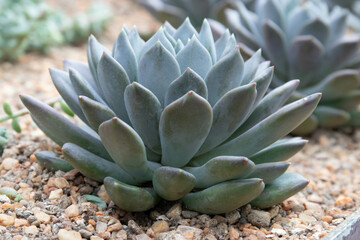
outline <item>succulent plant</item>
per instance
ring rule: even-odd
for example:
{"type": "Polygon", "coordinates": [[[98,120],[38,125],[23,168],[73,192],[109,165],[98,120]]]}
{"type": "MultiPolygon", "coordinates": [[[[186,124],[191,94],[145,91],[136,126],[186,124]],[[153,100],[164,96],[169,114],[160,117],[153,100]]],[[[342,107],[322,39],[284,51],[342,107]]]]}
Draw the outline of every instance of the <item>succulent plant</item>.
{"type": "Polygon", "coordinates": [[[2,154],[5,146],[8,142],[8,135],[5,127],[1,126],[3,127],[0,127],[0,158],[2,154]]]}
{"type": "Polygon", "coordinates": [[[254,1],[252,0],[186,0],[137,0],[140,4],[146,8],[152,15],[160,21],[163,22],[167,21],[174,26],[179,27],[184,20],[188,16],[195,27],[201,27],[202,23],[205,18],[211,18],[221,22],[224,20],[224,11],[226,8],[233,7],[235,3],[241,1],[248,5],[249,5],[254,1]]]}
{"type": "MultiPolygon", "coordinates": [[[[189,209],[205,213],[224,213],[235,209],[249,202],[258,207],[265,208],[278,203],[299,191],[307,185],[308,180],[296,173],[284,173],[289,166],[287,159],[304,147],[306,141],[300,138],[281,139],[296,127],[312,113],[320,99],[321,94],[315,94],[283,106],[299,84],[298,80],[290,81],[265,95],[273,75],[273,69],[268,62],[261,62],[260,50],[244,63],[234,37],[227,31],[215,43],[208,23],[205,19],[199,34],[187,19],[177,30],[166,23],[146,43],[140,38],[136,28],[128,29],[124,27],[114,45],[112,52],[99,43],[92,35],[89,39],[88,52],[88,63],[69,60],[64,61],[64,70],[50,69],[52,80],[60,94],[73,111],[86,125],[82,126],[76,125],[54,109],[30,96],[21,94],[21,100],[28,109],[37,125],[51,138],[62,147],[62,152],[65,160],[87,177],[104,183],[106,190],[114,203],[127,211],[144,211],[154,207],[160,197],[171,201],[181,199],[189,209]]],[[[52,163],[67,167],[63,161],[45,153],[40,156],[51,167],[52,163]]]]}
{"type": "Polygon", "coordinates": [[[273,63],[275,67],[274,81],[272,81],[272,87],[280,86],[290,79],[300,79],[300,84],[293,99],[297,99],[303,96],[316,92],[322,92],[323,96],[319,105],[312,116],[303,123],[294,133],[301,134],[308,134],[315,130],[318,126],[330,128],[335,128],[345,125],[360,126],[360,113],[358,109],[360,101],[360,81],[358,68],[360,60],[359,48],[360,39],[358,35],[345,34],[346,30],[347,11],[335,6],[330,12],[326,4],[319,1],[308,1],[302,5],[301,0],[284,0],[280,1],[270,0],[257,0],[255,4],[255,12],[250,11],[242,4],[238,2],[236,10],[230,9],[226,11],[228,26],[233,30],[238,41],[242,42],[252,50],[262,49],[265,58],[273,63]]]}
{"type": "Polygon", "coordinates": [[[330,7],[339,6],[348,9],[350,12],[348,23],[349,26],[353,29],[358,32],[360,31],[360,2],[357,0],[324,0],[330,7]]]}
{"type": "Polygon", "coordinates": [[[87,38],[90,33],[97,33],[103,29],[111,14],[107,6],[100,4],[93,4],[86,13],[79,13],[71,17],[66,16],[64,12],[52,8],[42,0],[0,0],[0,60],[15,60],[27,51],[34,50],[45,52],[52,46],[67,43],[76,43],[87,38]]]}

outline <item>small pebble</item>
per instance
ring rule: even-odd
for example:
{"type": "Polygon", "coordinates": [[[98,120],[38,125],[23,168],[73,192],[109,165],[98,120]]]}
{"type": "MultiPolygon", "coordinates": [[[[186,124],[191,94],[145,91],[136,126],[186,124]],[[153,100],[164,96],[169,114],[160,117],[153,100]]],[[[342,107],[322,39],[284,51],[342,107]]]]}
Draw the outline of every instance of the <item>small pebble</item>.
{"type": "Polygon", "coordinates": [[[15,218],[14,216],[10,216],[6,214],[0,214],[0,225],[5,226],[9,226],[14,224],[15,222],[15,218]]]}
{"type": "Polygon", "coordinates": [[[61,189],[57,189],[52,191],[51,191],[49,196],[49,200],[56,200],[60,199],[63,194],[63,190],[61,189]]]}
{"type": "Polygon", "coordinates": [[[34,235],[38,234],[39,231],[37,227],[32,225],[33,226],[25,227],[24,231],[25,233],[30,235],[34,235]]]}
{"type": "Polygon", "coordinates": [[[73,204],[74,205],[71,205],[65,209],[65,213],[67,217],[77,217],[79,214],[79,210],[78,206],[73,204]]]}
{"type": "Polygon", "coordinates": [[[251,210],[247,217],[248,221],[254,225],[258,227],[269,227],[270,225],[271,217],[269,212],[258,210],[251,210]]]}
{"type": "Polygon", "coordinates": [[[155,234],[168,231],[169,229],[169,224],[165,221],[161,220],[163,221],[156,221],[151,227],[153,231],[155,234]]]}
{"type": "Polygon", "coordinates": [[[72,231],[69,231],[64,229],[60,229],[59,233],[58,231],[58,236],[59,240],[82,240],[81,234],[78,232],[70,230],[72,231]]]}

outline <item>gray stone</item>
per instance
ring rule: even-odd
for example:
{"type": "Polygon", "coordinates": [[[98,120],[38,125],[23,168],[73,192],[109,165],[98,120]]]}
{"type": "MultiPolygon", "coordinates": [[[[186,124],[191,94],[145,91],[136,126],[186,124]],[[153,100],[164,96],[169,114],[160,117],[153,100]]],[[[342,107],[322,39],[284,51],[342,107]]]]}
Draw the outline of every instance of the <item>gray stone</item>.
{"type": "Polygon", "coordinates": [[[228,223],[231,224],[235,224],[240,218],[241,217],[239,211],[235,210],[230,212],[229,212],[225,214],[225,217],[228,223]]]}
{"type": "Polygon", "coordinates": [[[251,210],[247,217],[247,220],[252,224],[258,227],[268,227],[270,226],[271,216],[269,212],[258,210],[251,210]]]}
{"type": "Polygon", "coordinates": [[[93,234],[92,232],[91,234],[91,232],[84,229],[80,229],[79,232],[83,238],[87,238],[87,239],[91,237],[93,234]]]}
{"type": "Polygon", "coordinates": [[[183,211],[182,212],[182,216],[187,219],[190,219],[198,216],[200,214],[194,211],[185,210],[183,211]]]}

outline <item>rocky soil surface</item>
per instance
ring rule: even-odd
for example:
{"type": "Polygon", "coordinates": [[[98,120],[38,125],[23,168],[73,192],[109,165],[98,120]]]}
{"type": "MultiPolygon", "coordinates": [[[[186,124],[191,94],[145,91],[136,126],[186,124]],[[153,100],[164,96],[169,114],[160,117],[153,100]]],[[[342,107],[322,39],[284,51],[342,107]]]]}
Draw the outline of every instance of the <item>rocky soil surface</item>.
{"type": "MultiPolygon", "coordinates": [[[[138,240],[157,239],[189,240],[194,239],[245,239],[250,240],[261,239],[320,239],[337,226],[360,206],[360,130],[331,132],[320,130],[313,135],[304,150],[291,159],[292,164],[288,171],[300,173],[310,180],[309,186],[303,191],[271,209],[261,210],[252,208],[248,205],[224,215],[207,215],[187,210],[178,202],[162,202],[156,209],[143,213],[129,213],[118,208],[110,201],[102,185],[83,176],[75,170],[66,173],[60,171],[53,173],[41,167],[34,156],[34,152],[44,150],[59,152],[59,147],[50,141],[32,122],[28,116],[20,120],[23,130],[21,134],[11,133],[10,140],[0,160],[0,187],[11,187],[21,195],[22,200],[17,202],[4,195],[0,195],[0,239],[24,240],[29,239],[89,239],[93,240],[110,239],[134,239],[138,240]],[[107,203],[107,207],[100,207],[81,196],[85,194],[98,195],[107,203]]],[[[57,95],[48,73],[48,67],[61,68],[63,58],[67,58],[86,61],[86,44],[78,46],[65,46],[54,48],[47,57],[36,53],[30,53],[24,56],[16,63],[0,63],[0,102],[8,101],[16,108],[22,108],[17,96],[20,93],[28,93],[42,100],[50,99],[57,95]]],[[[140,31],[147,32],[156,30],[159,25],[144,11],[130,0],[108,0],[114,11],[115,16],[104,35],[99,36],[99,40],[109,47],[116,38],[123,24],[130,26],[135,23],[140,31]]],[[[65,0],[60,2],[64,8],[68,7],[65,0]]]]}

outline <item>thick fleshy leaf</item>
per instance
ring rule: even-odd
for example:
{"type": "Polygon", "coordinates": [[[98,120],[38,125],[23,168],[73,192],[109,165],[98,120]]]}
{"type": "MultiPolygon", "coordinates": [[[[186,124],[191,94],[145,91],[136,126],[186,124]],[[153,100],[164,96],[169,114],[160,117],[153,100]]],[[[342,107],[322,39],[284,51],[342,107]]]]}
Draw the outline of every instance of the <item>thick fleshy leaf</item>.
{"type": "Polygon", "coordinates": [[[178,64],[176,60],[163,46],[160,42],[158,42],[143,56],[139,65],[139,83],[141,84],[155,94],[155,95],[163,106],[166,91],[171,82],[180,76],[180,69],[178,64]]]}
{"type": "Polygon", "coordinates": [[[330,47],[338,41],[345,33],[347,29],[347,25],[348,15],[347,11],[344,9],[335,7],[332,11],[330,17],[330,34],[328,44],[330,47]]]}
{"type": "Polygon", "coordinates": [[[211,28],[208,21],[205,18],[204,20],[200,30],[198,37],[199,40],[209,53],[211,57],[213,65],[216,61],[216,52],[214,40],[211,28]]]}
{"type": "Polygon", "coordinates": [[[251,161],[252,161],[256,164],[284,161],[288,159],[294,155],[302,149],[308,141],[301,138],[291,138],[289,139],[281,139],[255,154],[250,157],[251,161]]]}
{"type": "Polygon", "coordinates": [[[53,82],[57,90],[63,99],[74,113],[85,123],[87,123],[87,120],[84,114],[81,109],[81,107],[78,101],[78,96],[74,89],[70,80],[69,75],[67,72],[61,70],[50,68],[49,71],[53,82]]]}
{"type": "Polygon", "coordinates": [[[263,25],[263,30],[265,45],[264,51],[266,50],[267,57],[270,59],[280,72],[284,74],[288,71],[288,64],[285,37],[281,29],[275,23],[270,20],[265,20],[264,24],[263,25]]]}
{"type": "Polygon", "coordinates": [[[88,43],[87,56],[88,54],[88,62],[90,70],[97,86],[97,88],[101,89],[98,81],[98,77],[97,70],[98,66],[97,66],[103,53],[105,52],[110,55],[111,53],[109,50],[99,43],[93,35],[92,34],[89,38],[88,43]]]}
{"type": "Polygon", "coordinates": [[[175,26],[179,26],[185,18],[186,17],[186,13],[180,8],[170,4],[165,3],[164,1],[154,0],[136,0],[140,3],[154,16],[162,22],[167,21],[168,21],[175,26]]]}
{"type": "Polygon", "coordinates": [[[184,47],[184,44],[180,41],[182,40],[178,40],[176,44],[174,49],[175,49],[176,54],[181,51],[184,47]]]}
{"type": "Polygon", "coordinates": [[[125,93],[124,97],[126,109],[133,127],[140,136],[145,145],[157,154],[161,154],[161,148],[159,132],[159,122],[162,108],[160,103],[154,94],[140,84],[134,82],[125,89],[125,93]]]}
{"type": "Polygon", "coordinates": [[[252,83],[233,89],[225,94],[215,105],[213,108],[213,123],[210,131],[205,141],[201,147],[197,155],[204,153],[212,149],[220,144],[233,134],[236,129],[245,121],[250,112],[252,108],[257,94],[256,87],[256,83],[252,83]]]}
{"type": "Polygon", "coordinates": [[[124,30],[122,30],[119,35],[115,43],[113,50],[113,56],[116,61],[122,66],[127,74],[128,77],[130,82],[138,81],[137,80],[137,58],[134,51],[124,30]]]}
{"type": "Polygon", "coordinates": [[[135,177],[128,174],[116,164],[112,162],[106,160],[74,144],[68,143],[63,145],[62,152],[66,161],[70,163],[73,167],[77,169],[85,176],[100,182],[103,182],[105,177],[110,176],[129,184],[133,184],[138,185],[139,183],[135,178],[135,177]]]}
{"type": "Polygon", "coordinates": [[[99,127],[101,123],[110,119],[111,119],[116,116],[114,112],[111,109],[104,105],[85,96],[79,96],[79,102],[84,113],[91,127],[97,132],[99,127]]]}
{"type": "Polygon", "coordinates": [[[188,39],[190,39],[194,36],[192,35],[198,36],[198,34],[196,30],[191,23],[188,17],[186,19],[177,30],[174,35],[173,34],[174,39],[180,39],[185,46],[188,41],[188,39]]]}
{"type": "Polygon", "coordinates": [[[359,36],[353,36],[349,37],[346,37],[341,41],[334,45],[332,49],[329,50],[328,54],[329,58],[325,59],[327,60],[324,64],[321,73],[324,75],[329,72],[332,72],[337,69],[341,66],[346,66],[349,61],[350,61],[352,57],[356,55],[359,49],[360,45],[359,36]]]}
{"type": "Polygon", "coordinates": [[[257,178],[253,179],[234,180],[218,184],[206,189],[199,192],[193,193],[188,194],[182,199],[185,205],[188,209],[196,211],[207,214],[220,214],[229,212],[238,208],[244,205],[249,202],[255,198],[262,192],[264,188],[264,184],[262,180],[257,178]]]}
{"type": "Polygon", "coordinates": [[[141,51],[144,45],[145,45],[145,41],[141,38],[137,30],[136,26],[135,26],[127,32],[128,38],[134,52],[138,60],[140,57],[141,51]]]}
{"type": "Polygon", "coordinates": [[[98,80],[100,85],[106,101],[109,106],[116,114],[120,118],[124,121],[128,123],[130,122],[125,108],[124,97],[124,93],[126,86],[130,84],[130,81],[127,74],[122,66],[113,58],[109,55],[105,53],[102,56],[98,65],[97,74],[98,72],[98,80]]]}
{"type": "Polygon", "coordinates": [[[248,29],[238,22],[238,20],[240,17],[238,12],[234,10],[230,9],[226,9],[225,13],[226,21],[230,29],[235,33],[236,37],[236,39],[247,46],[253,50],[255,50],[259,49],[259,45],[256,41],[254,36],[248,29]]]}
{"type": "Polygon", "coordinates": [[[250,82],[253,78],[255,75],[260,63],[261,63],[262,59],[261,53],[261,49],[257,50],[244,64],[244,70],[242,84],[245,84],[250,83],[250,82]]]}
{"type": "Polygon", "coordinates": [[[264,97],[244,124],[232,135],[230,139],[232,139],[238,136],[258,123],[278,110],[289,98],[293,93],[301,81],[297,80],[292,80],[273,90],[264,97]]]}
{"type": "Polygon", "coordinates": [[[330,32],[329,26],[320,18],[316,18],[307,23],[303,26],[299,33],[299,35],[309,35],[314,37],[324,45],[326,45],[330,32]]]}
{"type": "Polygon", "coordinates": [[[181,97],[188,92],[192,90],[205,99],[207,99],[208,94],[207,91],[207,87],[204,80],[195,72],[190,68],[187,68],[182,75],[171,83],[168,88],[165,97],[165,106],[169,105],[171,103],[181,97]]]}
{"type": "Polygon", "coordinates": [[[210,130],[213,116],[211,107],[207,101],[194,92],[191,91],[181,98],[175,101],[166,107],[163,112],[160,119],[160,137],[162,149],[162,164],[165,165],[175,167],[181,167],[186,165],[199,149],[201,145],[202,145],[210,130]]]}
{"type": "Polygon", "coordinates": [[[357,109],[360,104],[360,89],[358,90],[356,89],[347,94],[342,98],[324,102],[324,106],[325,104],[332,107],[337,108],[348,111],[357,109]]]}
{"type": "Polygon", "coordinates": [[[319,106],[314,112],[314,114],[317,118],[319,122],[319,126],[327,128],[333,128],[338,127],[345,124],[346,122],[350,120],[350,114],[347,112],[343,110],[327,106],[319,106]]]}
{"type": "Polygon", "coordinates": [[[255,166],[253,172],[246,178],[259,178],[263,179],[264,183],[267,184],[271,182],[280,176],[287,170],[290,165],[290,163],[286,162],[271,162],[273,163],[268,163],[258,164],[255,166]]]}
{"type": "MultiPolygon", "coordinates": [[[[166,36],[164,32],[165,31],[163,27],[160,27],[158,31],[144,44],[139,55],[138,62],[140,62],[145,54],[156,44],[159,43],[173,56],[175,56],[175,51],[172,44],[171,43],[166,36]]],[[[139,65],[139,69],[141,72],[141,68],[139,65]]]]}
{"type": "Polygon", "coordinates": [[[220,38],[216,40],[215,45],[217,60],[219,60],[222,55],[223,52],[230,38],[230,32],[227,28],[226,31],[222,34],[220,38]]]}
{"type": "Polygon", "coordinates": [[[107,159],[111,159],[101,142],[100,139],[89,133],[66,118],[57,111],[51,107],[28,95],[22,94],[20,97],[23,103],[28,109],[33,117],[40,126],[39,126],[45,133],[50,135],[49,137],[54,141],[61,146],[66,143],[70,142],[75,144],[91,152],[107,159]]]}
{"type": "Polygon", "coordinates": [[[56,157],[56,154],[52,152],[48,151],[43,151],[39,152],[36,152],[35,155],[37,159],[40,163],[42,165],[47,169],[50,171],[54,172],[60,170],[64,172],[67,172],[73,169],[73,167],[65,160],[61,158],[56,157]]]}
{"type": "Polygon", "coordinates": [[[294,78],[300,78],[302,86],[306,86],[308,84],[313,84],[317,80],[310,77],[314,74],[321,63],[324,53],[324,46],[317,39],[312,36],[299,36],[294,39],[291,45],[290,50],[291,54],[289,56],[290,72],[290,76],[294,78]]]}
{"type": "Polygon", "coordinates": [[[317,117],[313,114],[308,118],[296,128],[292,131],[292,134],[299,136],[305,136],[310,134],[316,130],[318,126],[318,121],[317,117]]]}
{"type": "Polygon", "coordinates": [[[310,182],[302,176],[296,173],[285,173],[276,179],[272,182],[266,185],[264,191],[255,199],[250,203],[252,206],[260,208],[267,208],[280,203],[286,199],[300,191],[310,182]]]}
{"type": "Polygon", "coordinates": [[[152,183],[153,181],[153,186],[156,193],[161,197],[169,201],[173,201],[177,200],[181,198],[187,194],[194,188],[196,180],[193,175],[183,170],[178,168],[166,167],[159,167],[154,173],[152,183]]]}
{"type": "Polygon", "coordinates": [[[358,70],[348,69],[340,70],[333,73],[316,85],[310,88],[302,90],[301,93],[305,95],[306,94],[313,93],[318,91],[322,91],[323,95],[323,101],[331,100],[341,98],[347,94],[360,86],[360,75],[358,70]]]}
{"type": "Polygon", "coordinates": [[[356,127],[360,127],[360,112],[359,110],[357,111],[351,111],[350,114],[350,119],[347,123],[347,125],[353,126],[356,127]]]}
{"type": "Polygon", "coordinates": [[[104,103],[103,99],[100,96],[94,89],[92,89],[91,85],[86,82],[82,77],[81,74],[74,69],[69,69],[69,77],[71,81],[72,85],[73,88],[77,95],[78,96],[82,95],[92,99],[99,102],[104,103]]]}
{"type": "Polygon", "coordinates": [[[199,41],[196,37],[193,37],[190,42],[188,42],[182,50],[177,53],[176,59],[179,65],[181,73],[182,72],[184,72],[187,68],[191,68],[192,69],[204,79],[212,66],[212,60],[210,55],[208,51],[199,41]]]}
{"type": "Polygon", "coordinates": [[[163,25],[163,26],[167,33],[171,34],[169,35],[174,35],[176,31],[176,28],[167,21],[165,21],[163,25]]]}
{"type": "Polygon", "coordinates": [[[283,107],[238,137],[218,147],[213,150],[194,159],[191,164],[198,166],[206,162],[213,157],[221,155],[246,156],[250,156],[273,143],[286,135],[296,128],[301,123],[313,112],[321,98],[321,94],[317,93],[291,103],[283,107]]]}
{"type": "Polygon", "coordinates": [[[253,170],[255,166],[253,162],[244,157],[226,156],[220,156],[210,160],[205,164],[199,167],[185,167],[184,170],[194,175],[196,179],[196,188],[207,188],[216,184],[229,180],[240,178],[244,178],[248,176],[253,170]]]}
{"type": "Polygon", "coordinates": [[[283,24],[282,13],[280,9],[280,7],[277,0],[268,0],[266,1],[260,1],[256,2],[256,11],[259,15],[259,17],[263,20],[267,19],[271,19],[274,23],[280,27],[282,27],[283,24]]]}
{"type": "Polygon", "coordinates": [[[104,145],[107,150],[114,161],[126,172],[130,175],[134,177],[137,181],[142,182],[149,181],[152,177],[152,173],[149,167],[148,162],[146,158],[146,150],[140,136],[128,125],[116,117],[101,124],[99,128],[99,134],[104,145]]]}
{"type": "Polygon", "coordinates": [[[97,89],[97,86],[95,81],[93,77],[89,67],[87,63],[79,61],[67,59],[66,58],[63,62],[63,66],[65,71],[69,71],[70,68],[74,69],[79,72],[84,79],[90,84],[92,88],[96,90],[99,95],[101,94],[101,91],[98,91],[101,89],[97,89]]]}
{"type": "Polygon", "coordinates": [[[105,177],[104,182],[105,188],[107,192],[111,199],[117,206],[126,211],[135,212],[140,212],[148,210],[154,207],[159,200],[159,198],[152,189],[148,188],[141,188],[134,186],[129,185],[119,181],[111,177],[105,177]]]}
{"type": "Polygon", "coordinates": [[[241,85],[242,76],[243,74],[244,62],[238,49],[234,48],[228,55],[224,57],[213,66],[208,73],[205,79],[208,89],[208,100],[211,105],[215,105],[215,104],[224,94],[232,89],[237,87],[241,85]]]}
{"type": "Polygon", "coordinates": [[[255,84],[256,84],[256,87],[257,93],[253,107],[253,110],[263,98],[266,93],[268,92],[270,84],[273,78],[274,68],[275,67],[269,67],[265,69],[262,71],[259,69],[262,67],[266,67],[269,63],[270,62],[265,62],[261,64],[260,64],[256,73],[253,79],[252,78],[250,83],[255,84]]]}
{"type": "MultiPolygon", "coordinates": [[[[311,18],[312,17],[308,10],[305,8],[297,8],[290,12],[288,17],[287,22],[285,29],[286,34],[288,39],[292,39],[296,36],[297,36],[300,30],[306,22],[308,22],[311,18]]],[[[297,1],[292,1],[295,2],[299,2],[297,1]]]]}

